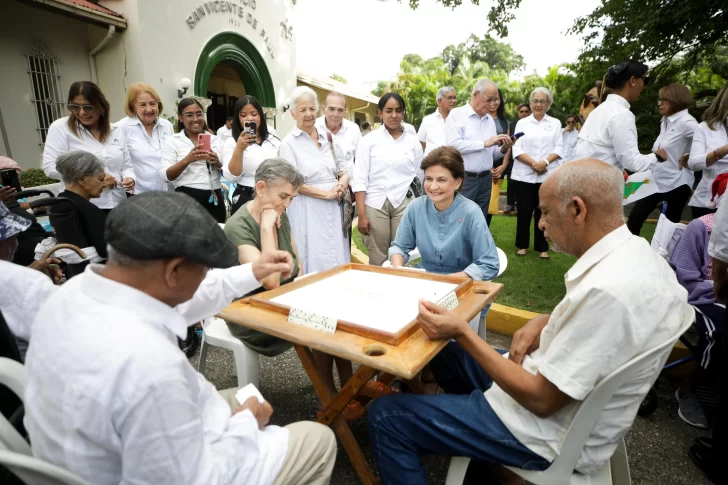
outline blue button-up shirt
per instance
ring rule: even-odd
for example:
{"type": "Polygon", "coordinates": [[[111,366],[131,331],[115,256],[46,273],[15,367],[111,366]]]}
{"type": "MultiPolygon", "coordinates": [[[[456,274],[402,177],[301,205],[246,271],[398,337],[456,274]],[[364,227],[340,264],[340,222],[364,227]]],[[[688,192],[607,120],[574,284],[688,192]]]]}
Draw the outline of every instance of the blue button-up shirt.
{"type": "Polygon", "coordinates": [[[388,253],[390,260],[393,254],[401,254],[407,263],[410,251],[417,247],[422,255],[421,267],[431,273],[448,274],[464,271],[474,280],[491,280],[497,276],[499,268],[499,260],[495,245],[480,207],[475,203],[457,194],[452,204],[446,211],[438,211],[429,197],[423,196],[411,202],[405,211],[393,242],[388,253]]]}
{"type": "Polygon", "coordinates": [[[504,157],[499,146],[485,148],[484,141],[498,134],[493,118],[487,114],[480,117],[468,102],[466,105],[452,109],[445,122],[445,131],[446,145],[456,148],[462,155],[466,171],[477,173],[492,170],[494,160],[498,160],[504,157]]]}

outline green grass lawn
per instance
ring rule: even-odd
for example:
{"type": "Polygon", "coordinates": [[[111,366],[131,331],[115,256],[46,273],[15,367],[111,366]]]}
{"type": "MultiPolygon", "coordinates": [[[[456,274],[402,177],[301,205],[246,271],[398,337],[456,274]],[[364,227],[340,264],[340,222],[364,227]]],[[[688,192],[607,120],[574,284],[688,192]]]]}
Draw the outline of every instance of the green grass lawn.
{"type": "MultiPolygon", "coordinates": [[[[496,299],[497,303],[534,312],[550,312],[565,295],[564,275],[577,259],[560,253],[551,252],[549,261],[540,260],[537,253],[531,249],[526,257],[516,257],[515,236],[516,218],[508,216],[494,216],[490,228],[492,234],[497,246],[503,250],[508,258],[508,268],[496,281],[504,284],[503,290],[496,299]]],[[[353,235],[354,244],[367,255],[367,248],[363,243],[361,234],[355,229],[353,235]]],[[[655,224],[645,223],[641,235],[649,241],[654,233],[655,224]]]]}

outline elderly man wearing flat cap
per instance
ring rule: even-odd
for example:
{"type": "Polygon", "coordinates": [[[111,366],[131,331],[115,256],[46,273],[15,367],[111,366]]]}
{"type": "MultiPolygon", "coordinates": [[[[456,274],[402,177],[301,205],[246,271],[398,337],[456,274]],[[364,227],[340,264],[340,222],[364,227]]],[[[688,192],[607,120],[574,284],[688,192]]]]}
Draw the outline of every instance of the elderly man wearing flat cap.
{"type": "Polygon", "coordinates": [[[92,265],[53,294],[37,314],[26,362],[30,376],[25,396],[27,428],[35,455],[69,470],[96,484],[323,484],[328,484],[335,460],[336,441],[329,427],[305,421],[282,427],[267,425],[272,412],[270,404],[252,398],[234,405],[234,390],[219,392],[194,369],[177,346],[176,337],[185,335],[187,326],[224,308],[231,300],[256,288],[262,279],[274,272],[291,273],[292,257],[283,250],[265,254],[252,265],[237,266],[237,250],[210,215],[186,194],[150,192],[128,199],[111,212],[106,222],[105,237],[110,248],[107,266],[92,265]]]}

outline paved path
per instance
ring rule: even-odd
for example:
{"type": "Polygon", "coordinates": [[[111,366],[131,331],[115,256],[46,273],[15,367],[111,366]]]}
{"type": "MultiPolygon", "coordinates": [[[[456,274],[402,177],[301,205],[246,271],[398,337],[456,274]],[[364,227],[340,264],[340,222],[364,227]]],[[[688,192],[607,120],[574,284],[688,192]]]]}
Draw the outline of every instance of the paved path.
{"type": "MultiPolygon", "coordinates": [[[[633,485],[711,485],[687,455],[687,450],[695,437],[709,435],[683,423],[677,415],[677,407],[671,385],[664,380],[659,386],[660,398],[658,410],[648,418],[637,417],[635,423],[627,437],[627,444],[633,485]]],[[[317,398],[295,352],[290,350],[275,358],[261,358],[260,391],[273,405],[275,412],[271,421],[276,425],[314,418],[317,408],[317,398]]],[[[233,375],[232,352],[213,347],[208,355],[206,377],[220,389],[236,386],[236,379],[233,375]]],[[[344,451],[340,446],[331,485],[355,485],[359,483],[344,451]]],[[[426,457],[425,462],[429,477],[429,484],[444,484],[449,460],[442,457],[426,457]]],[[[352,422],[352,428],[371,464],[372,462],[366,417],[352,422]]],[[[496,347],[508,349],[510,338],[489,332],[487,341],[496,347]]],[[[192,360],[193,365],[197,366],[197,355],[192,360]]],[[[480,485],[489,482],[480,480],[480,485]]]]}

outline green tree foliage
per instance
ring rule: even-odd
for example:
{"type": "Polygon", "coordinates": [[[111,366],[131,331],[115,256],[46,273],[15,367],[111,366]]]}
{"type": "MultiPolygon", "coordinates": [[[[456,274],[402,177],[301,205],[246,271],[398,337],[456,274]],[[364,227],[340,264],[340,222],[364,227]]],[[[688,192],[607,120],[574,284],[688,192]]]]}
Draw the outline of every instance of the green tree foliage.
{"type": "Polygon", "coordinates": [[[348,80],[342,76],[338,74],[335,73],[329,76],[330,78],[343,84],[348,84],[348,80]]]}
{"type": "Polygon", "coordinates": [[[456,45],[450,45],[445,48],[440,55],[441,59],[447,64],[451,73],[454,73],[463,57],[468,57],[472,62],[480,61],[484,62],[493,69],[499,69],[509,73],[523,69],[525,65],[523,57],[514,51],[510,44],[501,42],[486,33],[481,39],[473,33],[465,42],[456,45]]]}

